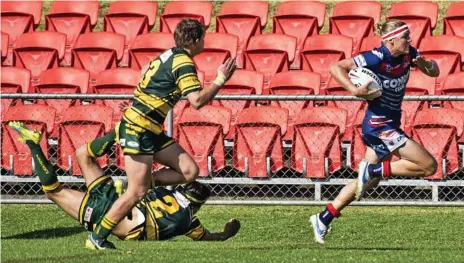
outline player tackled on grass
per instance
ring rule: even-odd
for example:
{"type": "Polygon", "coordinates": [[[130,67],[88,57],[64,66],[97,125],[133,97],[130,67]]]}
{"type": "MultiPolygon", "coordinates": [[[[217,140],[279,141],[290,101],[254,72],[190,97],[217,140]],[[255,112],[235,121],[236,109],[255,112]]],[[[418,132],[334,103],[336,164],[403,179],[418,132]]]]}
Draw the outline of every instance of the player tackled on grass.
{"type": "MultiPolygon", "coordinates": [[[[229,220],[226,224],[223,232],[211,233],[202,225],[195,215],[210,195],[210,189],[205,185],[195,181],[175,190],[169,190],[163,187],[157,187],[149,190],[147,195],[131,210],[130,217],[124,217],[112,230],[112,234],[123,240],[164,240],[181,235],[186,235],[194,240],[213,241],[224,241],[237,234],[240,228],[240,221],[233,219],[229,220]]],[[[115,181],[119,184],[114,183],[110,176],[105,175],[94,158],[87,153],[87,145],[78,149],[78,161],[84,177],[87,188],[86,193],[70,189],[62,188],[53,167],[46,158],[39,144],[42,134],[37,131],[28,130],[22,122],[10,122],[9,125],[20,134],[21,140],[25,142],[30,148],[36,171],[48,198],[58,205],[65,212],[78,221],[89,231],[93,231],[97,225],[104,224],[104,215],[113,205],[123,191],[121,180],[115,181]]],[[[108,143],[104,145],[100,145],[102,154],[112,146],[116,140],[116,134],[114,131],[107,135],[108,143]]],[[[111,242],[105,241],[100,248],[115,248],[111,242]]],[[[97,149],[95,144],[90,143],[93,149],[97,149]]],[[[90,244],[88,248],[95,248],[90,244]]]]}
{"type": "Polygon", "coordinates": [[[217,77],[208,88],[202,89],[197,76],[197,72],[192,58],[203,50],[205,33],[202,23],[192,19],[184,19],[177,25],[174,35],[176,47],[167,50],[149,63],[135,91],[131,107],[125,111],[119,128],[120,144],[123,150],[128,183],[128,189],[114,204],[104,217],[102,223],[98,225],[88,238],[86,245],[88,247],[92,246],[96,249],[103,248],[107,238],[118,223],[141,200],[145,197],[152,184],[151,172],[153,160],[169,168],[155,172],[158,185],[174,185],[193,181],[198,177],[199,168],[191,156],[178,144],[164,133],[162,127],[167,114],[183,95],[187,98],[191,106],[198,109],[207,104],[232,75],[236,68],[235,60],[228,59],[218,68],[217,77]]]}
{"type": "Polygon", "coordinates": [[[430,77],[438,77],[439,69],[435,61],[426,59],[420,55],[419,51],[410,45],[411,40],[409,28],[403,21],[391,20],[378,27],[382,37],[382,45],[368,52],[363,53],[353,58],[348,58],[338,62],[331,67],[331,75],[346,89],[354,95],[368,100],[368,105],[362,127],[362,139],[367,148],[364,160],[359,164],[358,179],[345,186],[333,202],[328,204],[325,210],[318,214],[311,216],[310,220],[313,228],[316,241],[324,244],[324,239],[330,224],[333,219],[340,216],[340,211],[355,200],[360,200],[366,190],[376,187],[381,179],[393,176],[403,176],[422,177],[434,175],[437,168],[437,163],[430,153],[420,145],[407,137],[401,129],[401,106],[409,76],[410,67],[416,67],[430,77]],[[359,67],[364,67],[374,72],[382,80],[382,91],[368,91],[369,82],[357,89],[348,78],[348,71],[359,67]],[[399,157],[400,161],[390,162],[393,155],[399,157]]]}

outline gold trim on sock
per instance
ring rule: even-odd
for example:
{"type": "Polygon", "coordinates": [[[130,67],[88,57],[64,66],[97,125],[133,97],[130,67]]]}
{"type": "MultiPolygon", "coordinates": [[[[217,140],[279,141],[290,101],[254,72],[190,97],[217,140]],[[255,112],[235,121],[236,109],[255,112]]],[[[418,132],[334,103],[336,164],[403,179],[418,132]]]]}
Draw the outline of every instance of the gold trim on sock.
{"type": "Polygon", "coordinates": [[[56,181],[56,182],[50,185],[43,185],[42,187],[45,192],[50,192],[55,190],[61,186],[59,185],[61,185],[59,181],[56,181]]]}
{"type": "Polygon", "coordinates": [[[95,155],[91,149],[90,144],[91,146],[91,142],[90,141],[87,145],[87,150],[90,156],[94,158],[95,158],[95,155]]]}

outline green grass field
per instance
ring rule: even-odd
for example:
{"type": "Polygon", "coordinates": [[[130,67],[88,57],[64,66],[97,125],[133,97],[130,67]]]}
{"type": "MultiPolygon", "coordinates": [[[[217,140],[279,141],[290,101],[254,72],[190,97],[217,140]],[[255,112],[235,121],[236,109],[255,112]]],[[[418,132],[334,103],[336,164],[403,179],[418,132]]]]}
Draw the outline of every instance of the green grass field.
{"type": "Polygon", "coordinates": [[[1,205],[1,262],[17,263],[22,262],[154,262],[320,262],[464,262],[464,233],[463,224],[464,208],[378,207],[353,207],[346,209],[344,216],[334,223],[326,245],[320,245],[314,242],[308,222],[308,215],[319,211],[322,207],[306,206],[206,206],[199,212],[199,217],[207,228],[214,231],[220,230],[225,222],[232,217],[240,219],[242,223],[242,229],[236,237],[225,242],[193,242],[183,236],[170,241],[146,242],[116,241],[118,251],[90,251],[83,248],[87,234],[82,228],[55,205],[1,205]]]}

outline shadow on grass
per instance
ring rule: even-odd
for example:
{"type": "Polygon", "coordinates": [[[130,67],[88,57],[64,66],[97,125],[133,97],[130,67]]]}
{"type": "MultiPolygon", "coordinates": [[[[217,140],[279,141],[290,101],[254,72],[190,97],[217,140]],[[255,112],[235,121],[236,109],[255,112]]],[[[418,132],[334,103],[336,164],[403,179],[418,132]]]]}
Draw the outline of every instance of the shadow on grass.
{"type": "Polygon", "coordinates": [[[48,229],[32,231],[32,232],[23,233],[10,236],[2,237],[2,239],[41,239],[56,238],[69,236],[77,234],[85,231],[86,230],[81,227],[76,227],[65,227],[48,229]]]}

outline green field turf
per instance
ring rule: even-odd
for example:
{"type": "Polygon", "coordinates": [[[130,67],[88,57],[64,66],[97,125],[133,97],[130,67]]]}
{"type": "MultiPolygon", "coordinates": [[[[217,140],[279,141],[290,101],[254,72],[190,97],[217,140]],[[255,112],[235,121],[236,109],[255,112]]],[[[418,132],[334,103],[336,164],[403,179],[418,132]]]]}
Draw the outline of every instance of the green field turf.
{"type": "Polygon", "coordinates": [[[306,206],[205,206],[199,214],[200,220],[211,230],[220,230],[228,218],[235,217],[242,221],[242,231],[234,238],[225,242],[193,242],[183,236],[170,241],[147,242],[115,241],[118,251],[91,251],[83,248],[87,234],[81,227],[57,207],[53,205],[1,205],[1,262],[86,262],[90,263],[105,262],[286,262],[409,262],[464,262],[464,231],[463,224],[464,208],[379,207],[353,207],[346,209],[344,216],[334,223],[326,245],[316,244],[312,238],[312,233],[307,220],[309,214],[319,211],[322,207],[306,206]]]}

